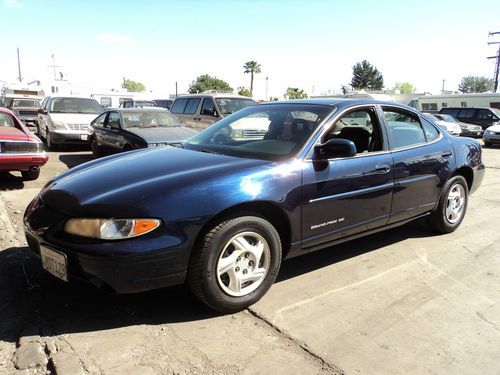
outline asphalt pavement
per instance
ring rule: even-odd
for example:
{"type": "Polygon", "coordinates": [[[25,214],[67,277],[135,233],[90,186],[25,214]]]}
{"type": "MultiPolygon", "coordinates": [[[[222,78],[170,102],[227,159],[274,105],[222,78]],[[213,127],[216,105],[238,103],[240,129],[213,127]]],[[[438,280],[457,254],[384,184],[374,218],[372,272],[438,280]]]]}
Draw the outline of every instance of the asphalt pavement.
{"type": "Polygon", "coordinates": [[[500,217],[500,148],[484,149],[483,157],[488,169],[481,188],[471,197],[467,214],[460,228],[450,235],[433,235],[421,220],[407,225],[284,262],[277,282],[260,302],[243,312],[225,316],[214,313],[196,301],[185,287],[176,287],[137,295],[109,296],[85,284],[67,284],[42,271],[38,260],[28,252],[22,231],[22,214],[26,206],[50,177],[91,159],[91,151],[81,148],[51,152],[49,163],[42,170],[40,180],[24,183],[16,173],[0,175],[0,373],[11,374],[241,374],[322,374],[331,373],[362,374],[443,374],[454,373],[499,374],[498,351],[500,344],[500,233],[495,226],[500,217]]]}

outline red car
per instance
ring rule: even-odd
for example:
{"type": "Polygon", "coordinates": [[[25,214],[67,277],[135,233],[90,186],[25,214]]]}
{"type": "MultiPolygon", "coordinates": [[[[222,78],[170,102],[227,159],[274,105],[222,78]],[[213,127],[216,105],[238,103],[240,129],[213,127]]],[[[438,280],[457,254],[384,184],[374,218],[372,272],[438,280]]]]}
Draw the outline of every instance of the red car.
{"type": "Polygon", "coordinates": [[[26,126],[15,116],[13,112],[5,108],[0,108],[0,171],[20,171],[24,180],[36,180],[39,176],[41,167],[47,162],[48,158],[40,139],[30,132],[26,126]]]}

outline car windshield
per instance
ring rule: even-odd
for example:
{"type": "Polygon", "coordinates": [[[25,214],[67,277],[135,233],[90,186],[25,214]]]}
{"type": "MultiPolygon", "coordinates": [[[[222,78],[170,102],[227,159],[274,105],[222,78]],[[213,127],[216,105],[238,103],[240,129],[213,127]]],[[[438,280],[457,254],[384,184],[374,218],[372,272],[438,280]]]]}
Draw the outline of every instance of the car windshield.
{"type": "Polygon", "coordinates": [[[14,121],[13,120],[11,116],[5,113],[0,113],[0,127],[15,127],[14,121]]]}
{"type": "Polygon", "coordinates": [[[256,104],[252,99],[238,98],[216,98],[215,100],[220,110],[222,115],[231,114],[240,110],[247,107],[252,106],[256,104]]]}
{"type": "Polygon", "coordinates": [[[39,102],[40,101],[35,100],[31,100],[23,99],[21,100],[14,100],[12,104],[12,107],[27,107],[38,108],[40,107],[39,102]]]}
{"type": "Polygon", "coordinates": [[[123,126],[125,128],[141,128],[164,127],[177,127],[182,125],[176,117],[167,112],[159,111],[132,111],[128,112],[124,111],[122,112],[123,126]]]}
{"type": "Polygon", "coordinates": [[[499,118],[500,118],[500,110],[495,108],[490,108],[495,115],[499,118]]]}
{"type": "Polygon", "coordinates": [[[234,114],[223,119],[196,135],[184,144],[184,148],[205,152],[218,153],[232,156],[270,160],[280,160],[287,159],[295,155],[304,145],[322,121],[332,112],[333,108],[329,106],[296,104],[264,104],[245,108],[234,114]]]}
{"type": "Polygon", "coordinates": [[[98,114],[102,112],[103,108],[95,99],[85,98],[54,98],[50,105],[50,112],[55,113],[75,113],[94,114],[98,114]]]}

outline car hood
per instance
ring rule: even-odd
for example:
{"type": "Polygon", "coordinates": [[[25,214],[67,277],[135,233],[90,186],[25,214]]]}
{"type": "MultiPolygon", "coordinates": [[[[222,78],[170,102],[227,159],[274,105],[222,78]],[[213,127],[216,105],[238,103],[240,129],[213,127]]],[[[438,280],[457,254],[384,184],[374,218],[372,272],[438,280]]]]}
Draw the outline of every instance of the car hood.
{"type": "Polygon", "coordinates": [[[15,141],[28,141],[29,137],[22,131],[14,127],[10,127],[0,126],[0,141],[8,140],[15,141]]]}
{"type": "Polygon", "coordinates": [[[496,132],[500,132],[500,125],[494,125],[489,127],[485,130],[496,132]]]}
{"type": "Polygon", "coordinates": [[[85,124],[89,125],[91,121],[92,121],[100,114],[90,114],[70,113],[50,113],[50,117],[52,121],[58,121],[62,122],[66,124],[85,124]]]}
{"type": "Polygon", "coordinates": [[[183,141],[188,139],[198,133],[196,130],[182,126],[177,127],[163,127],[141,128],[129,128],[125,130],[136,135],[142,138],[148,143],[162,143],[176,141],[183,141]]]}
{"type": "Polygon", "coordinates": [[[194,151],[172,147],[167,147],[134,151],[119,155],[115,155],[80,165],[60,175],[53,180],[42,190],[40,197],[47,206],[61,213],[71,216],[95,217],[100,215],[104,217],[117,216],[124,212],[129,212],[131,208],[139,202],[155,194],[174,194],[179,190],[189,189],[191,196],[197,192],[191,187],[231,173],[271,163],[267,161],[240,158],[194,151]]]}

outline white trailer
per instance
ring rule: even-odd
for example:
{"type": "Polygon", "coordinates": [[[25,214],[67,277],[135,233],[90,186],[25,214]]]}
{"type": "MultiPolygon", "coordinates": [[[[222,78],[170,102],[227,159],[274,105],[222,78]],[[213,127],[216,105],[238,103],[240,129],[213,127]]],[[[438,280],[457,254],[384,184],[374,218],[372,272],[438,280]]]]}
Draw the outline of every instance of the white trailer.
{"type": "Polygon", "coordinates": [[[420,96],[417,101],[417,109],[424,112],[437,113],[443,108],[448,107],[488,107],[500,109],[500,93],[476,93],[472,94],[464,94],[442,95],[432,95],[420,96]]]}

